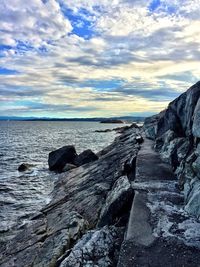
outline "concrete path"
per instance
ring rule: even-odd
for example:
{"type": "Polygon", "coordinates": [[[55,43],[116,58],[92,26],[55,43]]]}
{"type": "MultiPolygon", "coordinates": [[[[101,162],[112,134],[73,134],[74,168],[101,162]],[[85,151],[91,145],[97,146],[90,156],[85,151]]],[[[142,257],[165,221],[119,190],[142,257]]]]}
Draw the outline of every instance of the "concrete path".
{"type": "Polygon", "coordinates": [[[186,236],[186,231],[191,230],[186,228],[190,219],[183,209],[183,195],[178,191],[176,179],[170,166],[162,161],[159,154],[152,149],[153,141],[145,139],[137,158],[136,178],[132,185],[135,191],[135,195],[132,206],[127,232],[123,243],[121,249],[118,265],[118,267],[165,267],[200,267],[200,240],[198,241],[194,238],[186,236]]]}

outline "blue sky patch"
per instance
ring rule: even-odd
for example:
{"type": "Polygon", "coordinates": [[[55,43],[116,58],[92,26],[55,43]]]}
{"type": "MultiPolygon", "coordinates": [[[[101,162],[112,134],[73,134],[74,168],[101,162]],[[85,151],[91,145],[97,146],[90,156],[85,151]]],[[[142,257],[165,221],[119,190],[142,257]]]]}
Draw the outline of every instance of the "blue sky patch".
{"type": "Polygon", "coordinates": [[[156,10],[161,4],[160,0],[153,0],[149,6],[149,10],[152,12],[156,10]]]}
{"type": "Polygon", "coordinates": [[[72,9],[67,8],[63,8],[62,10],[64,15],[69,19],[71,23],[73,28],[72,33],[87,40],[91,38],[95,35],[95,33],[92,27],[92,23],[90,19],[89,18],[91,15],[88,11],[84,9],[80,9],[78,14],[75,14],[72,9]]]}
{"type": "Polygon", "coordinates": [[[19,74],[19,72],[15,70],[8,69],[4,68],[0,68],[0,75],[12,75],[19,74]]]}

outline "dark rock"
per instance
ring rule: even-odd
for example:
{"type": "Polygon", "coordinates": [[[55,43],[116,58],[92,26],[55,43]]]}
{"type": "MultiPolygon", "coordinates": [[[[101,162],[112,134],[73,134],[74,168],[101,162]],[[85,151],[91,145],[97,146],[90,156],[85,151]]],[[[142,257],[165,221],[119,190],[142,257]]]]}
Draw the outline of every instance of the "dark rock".
{"type": "Polygon", "coordinates": [[[88,163],[98,160],[98,156],[93,152],[91,152],[93,151],[89,149],[82,152],[82,153],[77,156],[76,157],[74,160],[75,165],[80,166],[85,164],[88,163]]]}
{"type": "Polygon", "coordinates": [[[27,170],[31,167],[31,165],[26,163],[22,163],[18,168],[19,173],[20,172],[23,172],[27,170]]]}
{"type": "Polygon", "coordinates": [[[136,136],[136,138],[135,138],[138,144],[142,144],[144,141],[143,137],[141,136],[136,136]]]}
{"type": "Polygon", "coordinates": [[[70,146],[65,146],[61,148],[51,152],[50,154],[49,152],[49,160],[48,158],[49,169],[52,171],[62,172],[63,169],[67,163],[73,164],[76,157],[77,156],[76,151],[74,146],[68,145],[70,146]]]}
{"type": "Polygon", "coordinates": [[[116,124],[114,123],[119,124],[117,123],[121,124],[125,122],[124,121],[117,119],[106,119],[99,122],[102,123],[107,123],[116,124]]]}
{"type": "Polygon", "coordinates": [[[103,130],[96,130],[93,132],[101,133],[105,133],[110,132],[115,130],[113,129],[107,129],[103,130]]]}

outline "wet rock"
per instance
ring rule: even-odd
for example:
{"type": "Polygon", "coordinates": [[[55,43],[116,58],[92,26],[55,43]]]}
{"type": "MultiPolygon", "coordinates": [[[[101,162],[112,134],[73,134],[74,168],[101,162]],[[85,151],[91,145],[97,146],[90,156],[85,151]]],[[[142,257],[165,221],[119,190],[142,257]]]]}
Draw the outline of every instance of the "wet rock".
{"type": "Polygon", "coordinates": [[[122,241],[123,234],[124,230],[123,228],[109,227],[105,227],[98,230],[90,231],[85,235],[83,237],[74,247],[69,255],[64,259],[60,265],[60,267],[80,267],[78,266],[87,267],[107,267],[116,266],[112,256],[115,255],[117,247],[119,248],[122,241]]]}
{"type": "Polygon", "coordinates": [[[26,163],[22,163],[18,168],[19,173],[20,172],[23,172],[29,169],[30,169],[31,165],[26,163]]]}
{"type": "Polygon", "coordinates": [[[73,164],[76,157],[77,156],[76,151],[74,146],[72,146],[68,145],[70,146],[65,146],[61,148],[51,152],[52,153],[49,153],[48,163],[49,165],[49,169],[52,171],[62,172],[63,169],[67,163],[73,164]]]}
{"type": "Polygon", "coordinates": [[[130,210],[130,206],[131,206],[134,193],[131,185],[127,177],[126,176],[122,176],[116,181],[111,190],[108,194],[106,200],[106,202],[101,212],[100,217],[98,224],[99,227],[106,225],[114,224],[122,215],[122,214],[127,212],[130,210]]]}
{"type": "Polygon", "coordinates": [[[98,156],[93,152],[91,152],[93,151],[89,149],[82,152],[82,153],[77,156],[74,160],[75,165],[80,166],[85,164],[88,163],[98,160],[98,156]]]}

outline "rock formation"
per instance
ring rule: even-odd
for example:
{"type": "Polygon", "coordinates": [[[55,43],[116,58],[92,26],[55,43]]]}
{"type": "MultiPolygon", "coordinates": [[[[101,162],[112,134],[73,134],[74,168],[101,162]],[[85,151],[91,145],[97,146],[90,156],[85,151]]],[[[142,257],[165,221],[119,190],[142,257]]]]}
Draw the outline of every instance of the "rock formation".
{"type": "Polygon", "coordinates": [[[147,137],[155,140],[155,149],[159,151],[163,160],[171,164],[176,174],[179,183],[180,189],[184,191],[185,201],[185,210],[191,214],[200,217],[200,141],[200,82],[198,82],[172,102],[171,102],[166,110],[157,115],[145,120],[144,126],[147,137]]]}

